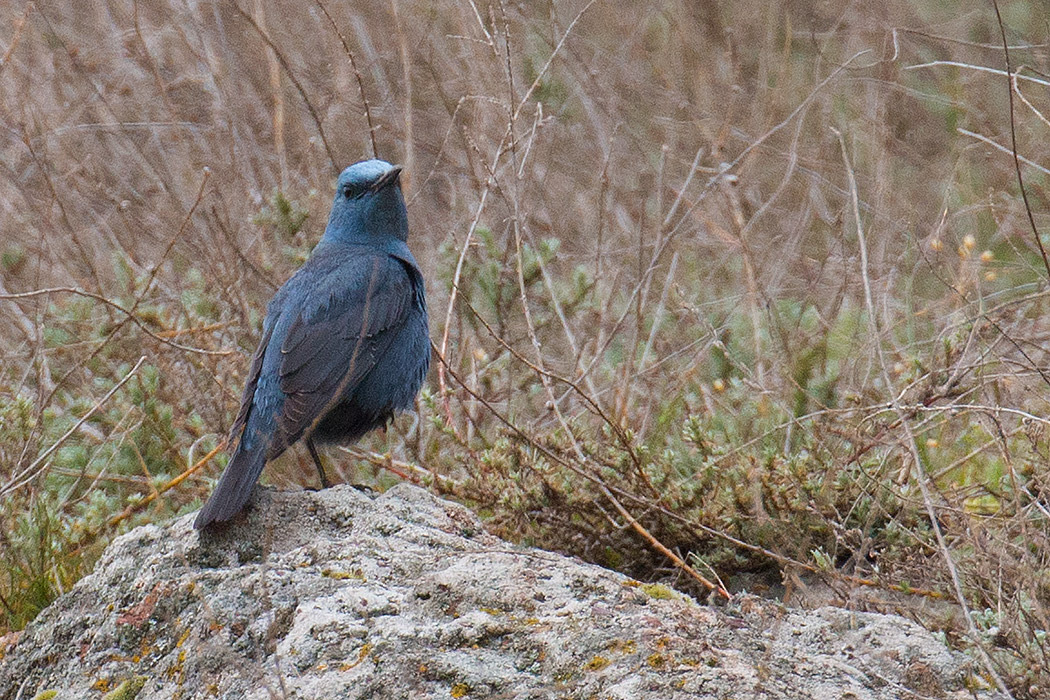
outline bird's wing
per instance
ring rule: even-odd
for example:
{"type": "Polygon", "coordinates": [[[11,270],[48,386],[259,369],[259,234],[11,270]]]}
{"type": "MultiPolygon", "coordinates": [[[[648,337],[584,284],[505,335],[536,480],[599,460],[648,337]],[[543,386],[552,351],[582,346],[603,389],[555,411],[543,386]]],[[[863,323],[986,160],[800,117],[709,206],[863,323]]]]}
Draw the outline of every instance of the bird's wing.
{"type": "Polygon", "coordinates": [[[374,366],[403,326],[414,297],[413,281],[403,262],[384,254],[358,255],[336,268],[313,292],[289,327],[280,348],[282,355],[279,368],[280,386],[285,398],[277,423],[278,433],[271,447],[271,453],[284,449],[312,429],[325,414],[354,389],[374,366]]]}
{"type": "Polygon", "coordinates": [[[273,323],[264,323],[263,335],[253,356],[248,378],[242,396],[238,414],[231,428],[228,441],[231,445],[240,438],[245,428],[250,411],[253,405],[254,396],[263,364],[265,351],[273,331],[273,323]]]}

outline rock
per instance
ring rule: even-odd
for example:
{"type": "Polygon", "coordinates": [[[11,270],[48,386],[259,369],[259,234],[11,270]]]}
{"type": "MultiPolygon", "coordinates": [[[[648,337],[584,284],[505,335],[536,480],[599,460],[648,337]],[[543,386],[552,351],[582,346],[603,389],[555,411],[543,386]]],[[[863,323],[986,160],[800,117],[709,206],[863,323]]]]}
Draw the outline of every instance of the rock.
{"type": "Polygon", "coordinates": [[[29,699],[54,690],[57,698],[248,698],[357,699],[370,698],[643,699],[716,698],[969,698],[966,664],[923,629],[901,618],[827,608],[801,613],[755,597],[739,597],[724,609],[705,607],[663,585],[641,584],[614,572],[551,553],[514,546],[489,535],[470,511],[407,484],[373,497],[344,485],[318,492],[259,492],[248,514],[217,533],[195,533],[190,514],[162,527],[142,526],[112,542],[92,573],[42,613],[6,652],[0,664],[0,700],[29,699]]]}

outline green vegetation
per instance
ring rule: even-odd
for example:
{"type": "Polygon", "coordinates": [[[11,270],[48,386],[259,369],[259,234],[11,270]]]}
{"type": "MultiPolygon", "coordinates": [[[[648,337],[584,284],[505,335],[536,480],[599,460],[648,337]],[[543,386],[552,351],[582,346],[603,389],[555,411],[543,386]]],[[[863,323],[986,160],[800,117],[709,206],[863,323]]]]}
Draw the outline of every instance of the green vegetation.
{"type": "MultiPolygon", "coordinates": [[[[160,0],[129,15],[125,4],[105,1],[93,14],[27,2],[0,31],[0,139],[7,177],[0,178],[0,514],[0,633],[20,628],[89,570],[109,539],[127,528],[195,510],[226,461],[219,447],[234,415],[266,300],[303,260],[322,232],[336,168],[373,153],[404,163],[414,249],[428,279],[433,339],[440,353],[414,416],[330,459],[335,476],[384,488],[406,475],[468,504],[502,537],[580,555],[636,577],[655,598],[672,585],[701,599],[710,594],[698,576],[737,589],[822,581],[855,605],[902,608],[978,659],[990,684],[1000,677],[1016,698],[1041,697],[1050,686],[1043,651],[1050,624],[1050,404],[1050,272],[1036,241],[1050,247],[1045,167],[1050,161],[1039,4],[1001,2],[1014,68],[1025,65],[1013,99],[1018,150],[1037,237],[1029,222],[1010,152],[1009,96],[998,26],[991,6],[960,16],[953,5],[930,1],[786,7],[768,3],[504,4],[400,3],[397,23],[386,6],[328,7],[359,63],[368,117],[342,43],[316,7],[259,2],[254,27],[240,15],[198,15],[160,0]],[[921,601],[932,595],[950,612],[935,617],[921,601]],[[258,35],[264,29],[284,58],[278,61],[258,35]]],[[[295,449],[263,477],[281,487],[314,483],[310,459],[295,449]]]]}

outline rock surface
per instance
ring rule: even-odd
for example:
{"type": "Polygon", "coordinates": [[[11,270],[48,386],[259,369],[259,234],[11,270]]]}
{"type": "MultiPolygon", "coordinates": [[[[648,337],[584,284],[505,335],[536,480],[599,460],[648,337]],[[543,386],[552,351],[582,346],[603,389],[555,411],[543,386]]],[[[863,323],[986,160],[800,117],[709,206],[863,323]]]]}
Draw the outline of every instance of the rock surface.
{"type": "Polygon", "coordinates": [[[664,586],[641,584],[615,573],[555,554],[513,546],[488,534],[470,511],[406,484],[374,497],[345,486],[318,492],[259,492],[248,515],[216,533],[198,535],[187,515],[165,526],[143,526],[114,541],[91,574],[41,614],[0,661],[0,700],[30,699],[51,689],[60,698],[386,699],[409,698],[603,699],[766,698],[968,698],[966,665],[927,632],[902,618],[828,608],[802,613],[754,597],[740,597],[723,609],[705,608],[664,586]]]}

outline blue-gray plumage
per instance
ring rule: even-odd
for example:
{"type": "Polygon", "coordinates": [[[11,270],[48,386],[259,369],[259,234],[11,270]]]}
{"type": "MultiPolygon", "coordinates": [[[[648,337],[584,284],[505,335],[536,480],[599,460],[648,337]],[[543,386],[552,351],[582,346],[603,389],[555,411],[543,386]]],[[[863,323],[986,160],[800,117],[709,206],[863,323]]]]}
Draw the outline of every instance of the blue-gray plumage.
{"type": "Polygon", "coordinates": [[[367,160],[345,168],[338,180],[336,195],[324,235],[304,265],[279,290],[270,303],[237,416],[231,432],[232,457],[212,495],[195,519],[195,529],[230,519],[244,507],[266,463],[275,458],[303,438],[317,466],[324,486],[328,485],[313,443],[349,442],[386,423],[396,411],[410,408],[427,372],[431,355],[423,278],[406,242],[409,224],[399,181],[400,168],[380,160],[367,160]]]}

